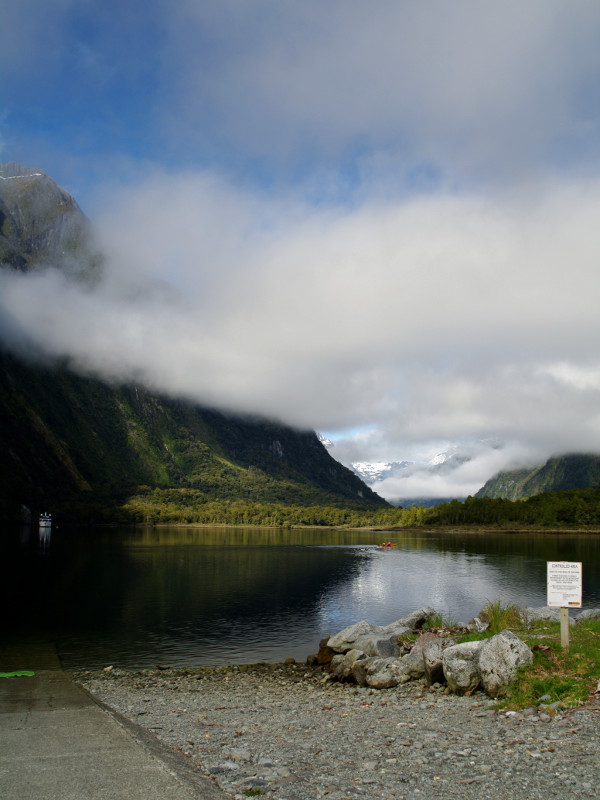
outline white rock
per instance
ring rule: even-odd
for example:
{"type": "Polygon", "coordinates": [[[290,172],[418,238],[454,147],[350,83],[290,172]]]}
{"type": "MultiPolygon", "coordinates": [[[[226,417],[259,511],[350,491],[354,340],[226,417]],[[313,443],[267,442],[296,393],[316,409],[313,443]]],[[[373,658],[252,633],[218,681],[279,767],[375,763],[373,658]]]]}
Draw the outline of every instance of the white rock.
{"type": "Polygon", "coordinates": [[[513,682],[520,667],[530,663],[533,659],[533,654],[530,648],[511,631],[506,630],[482,642],[478,660],[480,680],[484,689],[492,698],[504,693],[509,685],[513,682]]]}
{"type": "Polygon", "coordinates": [[[479,654],[483,641],[474,641],[455,645],[445,649],[442,654],[442,660],[443,672],[451,691],[460,694],[470,693],[478,686],[480,679],[478,665],[479,654]]]}

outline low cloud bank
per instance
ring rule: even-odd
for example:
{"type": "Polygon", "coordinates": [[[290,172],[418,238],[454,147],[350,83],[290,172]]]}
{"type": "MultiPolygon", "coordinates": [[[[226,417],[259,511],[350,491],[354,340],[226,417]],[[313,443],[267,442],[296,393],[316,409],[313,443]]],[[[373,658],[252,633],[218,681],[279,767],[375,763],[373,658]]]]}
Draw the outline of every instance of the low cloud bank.
{"type": "MultiPolygon", "coordinates": [[[[600,234],[597,224],[600,183],[580,181],[490,198],[451,195],[421,196],[401,203],[366,200],[359,208],[314,208],[287,197],[270,198],[244,192],[211,174],[166,175],[158,173],[128,189],[112,192],[111,209],[99,222],[98,231],[107,259],[106,275],[95,289],[86,290],[67,281],[58,269],[27,276],[5,271],[0,277],[1,332],[6,341],[26,333],[49,355],[69,358],[75,367],[115,380],[139,380],[154,389],[233,411],[262,414],[296,426],[330,430],[376,427],[379,437],[364,443],[360,460],[397,460],[427,441],[471,441],[518,442],[519,460],[537,461],[555,452],[600,450],[600,360],[597,355],[600,234]]],[[[478,489],[494,470],[515,459],[512,449],[493,447],[453,474],[454,488],[478,489]]],[[[415,475],[411,490],[423,496],[427,493],[415,475]]],[[[397,488],[383,485],[377,489],[387,497],[397,488]]]]}

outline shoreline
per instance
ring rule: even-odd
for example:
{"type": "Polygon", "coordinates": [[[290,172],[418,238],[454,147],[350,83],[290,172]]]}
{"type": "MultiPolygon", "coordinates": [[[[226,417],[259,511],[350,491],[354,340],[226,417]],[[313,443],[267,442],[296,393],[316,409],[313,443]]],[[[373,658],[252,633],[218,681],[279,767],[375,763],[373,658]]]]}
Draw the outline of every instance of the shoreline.
{"type": "MultiPolygon", "coordinates": [[[[380,533],[447,533],[464,534],[468,533],[495,534],[543,534],[562,535],[566,534],[587,535],[600,535],[600,527],[579,527],[575,528],[559,527],[548,528],[544,527],[486,526],[477,524],[457,526],[457,525],[389,527],[364,527],[312,525],[289,525],[291,526],[222,523],[178,523],[160,522],[156,523],[128,522],[83,523],[71,522],[60,522],[60,528],[81,528],[81,527],[102,529],[111,528],[150,529],[178,528],[183,530],[206,529],[275,530],[300,532],[304,531],[341,532],[373,534],[380,533]]],[[[30,522],[31,528],[37,528],[37,522],[30,522]]],[[[21,527],[24,523],[14,523],[21,527]]]]}
{"type": "Polygon", "coordinates": [[[478,691],[469,698],[446,694],[441,686],[427,687],[420,680],[382,691],[332,682],[322,668],[298,664],[256,664],[186,669],[118,670],[69,673],[96,698],[181,756],[190,768],[208,777],[236,800],[265,794],[273,800],[392,798],[399,800],[472,800],[486,796],[517,796],[523,800],[546,800],[553,797],[597,798],[597,759],[600,751],[600,698],[574,708],[548,711],[533,707],[519,712],[498,710],[498,703],[478,691]]]}

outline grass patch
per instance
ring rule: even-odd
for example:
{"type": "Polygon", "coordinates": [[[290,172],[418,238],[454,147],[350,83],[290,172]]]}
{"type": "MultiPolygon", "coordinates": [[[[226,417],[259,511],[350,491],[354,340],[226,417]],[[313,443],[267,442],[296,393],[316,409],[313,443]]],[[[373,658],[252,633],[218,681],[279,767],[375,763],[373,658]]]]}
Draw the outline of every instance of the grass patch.
{"type": "Polygon", "coordinates": [[[422,630],[434,630],[455,628],[457,624],[456,620],[450,615],[443,615],[439,612],[434,615],[427,618],[422,627],[422,630]]]}
{"type": "MultiPolygon", "coordinates": [[[[519,671],[507,694],[500,698],[498,707],[516,710],[529,707],[548,706],[558,702],[564,707],[572,707],[586,701],[600,686],[600,619],[591,619],[569,627],[570,645],[568,651],[561,646],[560,622],[550,620],[539,620],[527,624],[522,620],[519,607],[511,604],[505,605],[500,600],[487,603],[479,618],[487,616],[489,628],[482,632],[455,635],[455,639],[460,643],[487,639],[504,630],[511,630],[533,650],[533,662],[519,671]]],[[[452,629],[455,625],[438,613],[424,624],[423,629],[452,629]]],[[[422,631],[414,631],[399,638],[398,643],[411,647],[422,631]]]]}
{"type": "Polygon", "coordinates": [[[499,633],[503,630],[507,629],[514,630],[515,627],[521,627],[522,621],[519,607],[513,604],[502,605],[501,598],[494,601],[488,601],[484,607],[483,611],[489,622],[489,630],[492,635],[499,633]]]}
{"type": "Polygon", "coordinates": [[[560,641],[560,623],[545,621],[526,628],[522,627],[513,631],[532,648],[534,655],[533,663],[521,669],[514,684],[510,687],[509,692],[500,702],[503,707],[517,709],[560,702],[565,707],[575,706],[587,700],[596,689],[600,679],[600,620],[591,620],[578,625],[570,626],[570,645],[568,651],[562,647],[560,641]]]}
{"type": "Polygon", "coordinates": [[[252,787],[250,788],[246,788],[242,790],[243,794],[248,797],[253,797],[263,795],[266,793],[259,787],[252,787]]]}
{"type": "Polygon", "coordinates": [[[561,646],[560,622],[548,620],[541,620],[526,625],[521,619],[518,606],[503,605],[500,599],[486,604],[485,609],[490,625],[486,631],[467,634],[459,638],[460,643],[486,639],[506,629],[511,630],[533,650],[533,663],[520,670],[508,693],[499,702],[500,707],[518,709],[560,702],[565,707],[575,706],[587,700],[592,692],[598,688],[600,680],[600,620],[587,620],[578,625],[569,626],[570,645],[568,651],[561,646]]]}

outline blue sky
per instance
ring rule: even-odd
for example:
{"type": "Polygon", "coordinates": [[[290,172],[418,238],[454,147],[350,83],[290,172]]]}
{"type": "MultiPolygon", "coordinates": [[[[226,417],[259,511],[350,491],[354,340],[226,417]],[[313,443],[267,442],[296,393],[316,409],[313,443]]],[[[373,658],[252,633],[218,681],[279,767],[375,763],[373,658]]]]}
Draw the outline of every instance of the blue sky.
{"type": "Polygon", "coordinates": [[[4,276],[0,303],[50,351],[101,374],[120,377],[134,374],[151,386],[230,409],[269,414],[292,424],[334,432],[339,460],[426,459],[451,445],[473,458],[441,486],[422,476],[379,488],[385,496],[468,494],[499,468],[575,449],[600,450],[598,319],[600,112],[600,6],[595,2],[410,2],[203,0],[92,2],[85,0],[23,0],[4,9],[0,41],[0,159],[40,167],[72,194],[95,224],[108,258],[107,277],[92,296],[64,285],[52,271],[32,281],[4,276]],[[50,295],[56,315],[38,312],[50,295]]]}

